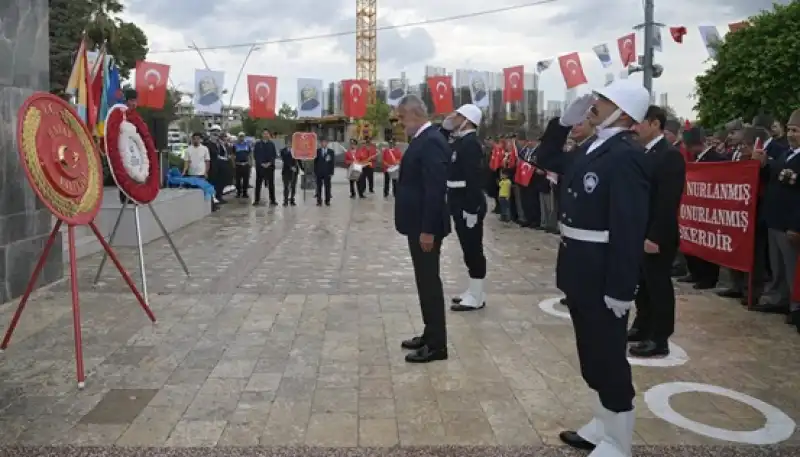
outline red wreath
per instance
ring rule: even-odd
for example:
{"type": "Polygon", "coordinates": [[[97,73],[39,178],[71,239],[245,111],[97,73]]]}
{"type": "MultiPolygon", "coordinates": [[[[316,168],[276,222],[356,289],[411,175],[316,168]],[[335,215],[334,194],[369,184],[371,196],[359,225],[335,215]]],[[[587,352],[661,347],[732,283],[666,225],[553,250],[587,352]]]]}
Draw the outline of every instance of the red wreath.
{"type": "Polygon", "coordinates": [[[141,204],[151,203],[157,196],[160,189],[160,174],[159,157],[148,128],[141,116],[134,110],[112,109],[106,121],[106,154],[112,174],[120,190],[132,200],[141,204]],[[149,164],[149,175],[143,184],[132,179],[125,169],[119,148],[119,141],[121,125],[125,118],[135,127],[146,147],[149,164]]]}

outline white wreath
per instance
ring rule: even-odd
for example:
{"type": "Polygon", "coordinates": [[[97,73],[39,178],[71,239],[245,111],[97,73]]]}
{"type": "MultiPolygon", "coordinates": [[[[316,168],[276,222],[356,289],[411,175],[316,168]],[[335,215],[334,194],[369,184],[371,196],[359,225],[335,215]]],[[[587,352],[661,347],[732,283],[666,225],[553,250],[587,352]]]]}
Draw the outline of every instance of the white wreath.
{"type": "Polygon", "coordinates": [[[149,175],[149,160],[146,147],[135,126],[126,119],[120,124],[119,150],[125,171],[135,181],[141,184],[146,182],[149,175]]]}

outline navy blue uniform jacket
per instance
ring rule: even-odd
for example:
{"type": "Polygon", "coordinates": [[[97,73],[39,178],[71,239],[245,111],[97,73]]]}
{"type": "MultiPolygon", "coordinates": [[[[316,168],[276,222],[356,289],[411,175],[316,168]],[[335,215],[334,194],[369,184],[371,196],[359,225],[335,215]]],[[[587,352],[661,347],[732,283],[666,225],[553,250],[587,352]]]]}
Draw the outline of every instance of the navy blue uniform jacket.
{"type": "Polygon", "coordinates": [[[448,181],[463,182],[465,187],[448,189],[448,202],[453,213],[460,217],[463,210],[471,215],[486,212],[486,200],[483,187],[483,181],[485,174],[483,163],[483,149],[475,133],[471,132],[463,137],[455,138],[451,145],[452,151],[451,161],[448,171],[448,181]]]}
{"type": "MultiPolygon", "coordinates": [[[[591,153],[586,154],[592,142],[585,142],[570,160],[562,162],[562,170],[559,205],[560,223],[575,229],[593,231],[608,231],[609,243],[580,241],[563,236],[559,248],[557,266],[557,287],[577,304],[602,301],[604,296],[623,301],[633,301],[639,279],[649,212],[649,178],[643,147],[637,143],[632,132],[622,131],[609,138],[591,153]]],[[[563,145],[570,130],[555,119],[548,126],[541,143],[539,160],[550,161],[557,154],[563,156],[563,145]]]]}
{"type": "Polygon", "coordinates": [[[291,177],[292,175],[297,173],[301,165],[299,161],[294,158],[292,154],[290,149],[285,147],[281,149],[280,154],[281,159],[282,163],[281,175],[285,177],[287,176],[291,177]],[[293,172],[292,168],[296,169],[293,172]]]}
{"type": "Polygon", "coordinates": [[[320,177],[326,177],[334,175],[334,168],[335,154],[333,150],[329,148],[324,149],[318,148],[316,156],[314,160],[314,175],[320,177]]]}
{"type": "Polygon", "coordinates": [[[412,139],[402,158],[395,200],[395,226],[398,233],[411,237],[415,237],[425,233],[444,238],[451,230],[449,213],[446,199],[448,168],[451,156],[449,144],[436,127],[431,126],[412,139]]]}
{"type": "Polygon", "coordinates": [[[277,156],[277,152],[275,144],[270,140],[260,140],[255,143],[253,153],[254,161],[257,167],[267,163],[273,163],[274,166],[277,156]]]}

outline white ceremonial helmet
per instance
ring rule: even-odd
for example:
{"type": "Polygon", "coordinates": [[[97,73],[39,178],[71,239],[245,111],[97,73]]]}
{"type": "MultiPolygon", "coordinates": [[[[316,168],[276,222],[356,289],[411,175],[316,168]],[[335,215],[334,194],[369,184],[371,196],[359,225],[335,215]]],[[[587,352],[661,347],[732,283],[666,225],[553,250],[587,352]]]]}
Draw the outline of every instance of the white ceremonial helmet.
{"type": "Polygon", "coordinates": [[[468,120],[476,126],[479,126],[482,118],[482,112],[480,108],[473,104],[464,104],[455,111],[468,120]]]}
{"type": "Polygon", "coordinates": [[[220,125],[215,124],[211,126],[210,125],[209,131],[212,132],[220,132],[222,131],[222,127],[220,125]]]}
{"type": "Polygon", "coordinates": [[[642,122],[650,105],[650,94],[641,84],[629,79],[618,79],[606,86],[593,91],[595,94],[603,97],[615,104],[619,109],[630,117],[637,123],[642,122]]]}

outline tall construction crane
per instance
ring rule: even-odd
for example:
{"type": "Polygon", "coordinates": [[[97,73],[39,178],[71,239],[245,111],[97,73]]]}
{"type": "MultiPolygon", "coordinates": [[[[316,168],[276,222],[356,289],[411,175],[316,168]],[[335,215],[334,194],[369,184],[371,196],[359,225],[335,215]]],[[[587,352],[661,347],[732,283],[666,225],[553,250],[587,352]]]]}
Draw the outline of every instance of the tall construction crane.
{"type": "MultiPolygon", "coordinates": [[[[377,0],[356,0],[356,79],[367,80],[369,84],[368,103],[373,105],[376,101],[377,87],[377,0]]],[[[358,136],[363,138],[365,136],[374,136],[375,127],[363,122],[358,127],[358,136]]]]}

